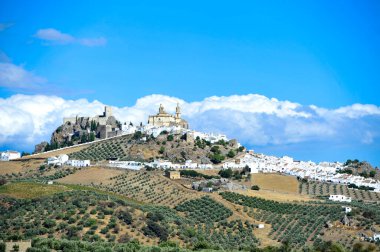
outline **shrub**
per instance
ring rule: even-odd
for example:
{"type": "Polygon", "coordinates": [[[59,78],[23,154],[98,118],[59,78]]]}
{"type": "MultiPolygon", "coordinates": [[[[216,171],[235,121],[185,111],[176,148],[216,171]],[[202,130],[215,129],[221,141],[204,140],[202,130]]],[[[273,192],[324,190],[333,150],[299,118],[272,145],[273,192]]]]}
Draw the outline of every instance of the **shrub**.
{"type": "Polygon", "coordinates": [[[258,190],[256,191],[260,190],[259,186],[257,185],[253,185],[251,188],[251,190],[258,190]]]}

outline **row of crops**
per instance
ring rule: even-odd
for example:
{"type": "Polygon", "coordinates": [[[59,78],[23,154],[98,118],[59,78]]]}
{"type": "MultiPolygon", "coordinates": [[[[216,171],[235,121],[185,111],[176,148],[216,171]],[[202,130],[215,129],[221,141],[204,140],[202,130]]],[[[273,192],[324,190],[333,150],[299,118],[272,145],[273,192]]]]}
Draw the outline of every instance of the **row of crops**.
{"type": "MultiPolygon", "coordinates": [[[[203,222],[207,219],[207,223],[201,223],[195,218],[184,218],[180,216],[179,211],[171,208],[146,204],[142,205],[103,194],[91,191],[70,191],[54,194],[50,196],[32,199],[17,199],[6,197],[0,198],[0,240],[12,240],[31,239],[39,237],[57,238],[65,240],[68,246],[78,246],[69,241],[79,240],[96,244],[104,242],[117,243],[125,243],[132,240],[136,240],[147,244],[156,245],[167,240],[177,240],[191,248],[215,248],[229,251],[233,249],[249,249],[254,247],[259,243],[253,234],[253,225],[248,222],[244,223],[240,220],[228,221],[222,218],[230,215],[229,210],[209,198],[202,198],[195,207],[192,203],[183,203],[179,208],[192,216],[191,212],[201,212],[204,216],[203,222]],[[210,211],[201,211],[205,207],[210,211]]],[[[58,249],[63,245],[50,239],[51,244],[46,246],[58,249]]],[[[82,243],[83,247],[89,243],[82,243]]]]}
{"type": "MultiPolygon", "coordinates": [[[[24,173],[0,175],[0,179],[4,179],[8,181],[18,182],[23,181],[30,181],[43,182],[45,183],[49,181],[59,179],[75,173],[76,171],[82,169],[80,168],[60,168],[56,170],[53,174],[47,175],[45,171],[40,171],[29,173],[24,173]]],[[[48,171],[50,172],[52,168],[48,171]]]]}
{"type": "Polygon", "coordinates": [[[317,238],[327,221],[341,220],[343,213],[340,206],[336,205],[309,204],[287,203],[282,203],[270,200],[266,200],[261,198],[245,196],[240,194],[229,192],[220,193],[223,198],[233,203],[247,207],[250,215],[258,220],[272,225],[272,230],[270,234],[270,237],[280,242],[288,242],[296,247],[301,247],[317,238]]]}
{"type": "Polygon", "coordinates": [[[126,156],[125,150],[127,146],[128,142],[127,138],[121,137],[122,138],[113,139],[93,144],[87,148],[77,152],[70,154],[70,158],[72,159],[87,160],[98,161],[116,158],[120,159],[126,156]]]}
{"type": "Polygon", "coordinates": [[[357,200],[376,201],[380,201],[380,193],[378,193],[371,191],[359,190],[348,188],[347,185],[327,183],[313,181],[311,182],[303,182],[299,184],[299,191],[301,194],[305,194],[319,196],[327,196],[331,194],[337,194],[349,196],[353,199],[357,200]]]}
{"type": "Polygon", "coordinates": [[[225,244],[228,244],[228,247],[239,249],[247,249],[255,246],[260,243],[253,233],[254,225],[248,222],[243,223],[240,219],[229,221],[226,220],[234,213],[222,204],[212,199],[208,196],[204,196],[204,197],[187,201],[175,207],[176,210],[185,214],[186,218],[192,226],[196,227],[196,232],[202,236],[209,244],[215,244],[217,248],[221,249],[225,248],[225,244]]]}
{"type": "Polygon", "coordinates": [[[174,206],[194,197],[194,194],[182,188],[178,187],[160,175],[149,172],[139,172],[127,170],[122,174],[111,179],[112,183],[105,185],[98,185],[97,187],[111,192],[120,194],[139,201],[144,202],[170,206],[174,206]]]}
{"type": "Polygon", "coordinates": [[[201,198],[187,201],[184,203],[175,207],[176,211],[185,212],[187,217],[192,219],[198,222],[204,223],[211,222],[217,222],[226,219],[232,215],[232,211],[223,206],[221,203],[216,202],[209,197],[207,196],[201,198]]]}

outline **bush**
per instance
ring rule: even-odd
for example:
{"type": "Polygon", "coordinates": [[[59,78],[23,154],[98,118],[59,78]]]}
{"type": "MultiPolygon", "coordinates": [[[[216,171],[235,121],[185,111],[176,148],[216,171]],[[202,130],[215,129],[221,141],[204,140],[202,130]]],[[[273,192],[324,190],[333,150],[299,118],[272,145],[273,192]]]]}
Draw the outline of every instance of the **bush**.
{"type": "Polygon", "coordinates": [[[256,191],[260,190],[259,186],[257,185],[253,185],[251,188],[251,190],[258,190],[256,191]]]}
{"type": "Polygon", "coordinates": [[[231,178],[233,174],[233,172],[231,168],[227,168],[229,169],[224,169],[219,171],[218,173],[221,177],[226,178],[231,178]]]}
{"type": "Polygon", "coordinates": [[[167,141],[173,141],[174,139],[173,135],[168,135],[167,137],[167,141]]]}

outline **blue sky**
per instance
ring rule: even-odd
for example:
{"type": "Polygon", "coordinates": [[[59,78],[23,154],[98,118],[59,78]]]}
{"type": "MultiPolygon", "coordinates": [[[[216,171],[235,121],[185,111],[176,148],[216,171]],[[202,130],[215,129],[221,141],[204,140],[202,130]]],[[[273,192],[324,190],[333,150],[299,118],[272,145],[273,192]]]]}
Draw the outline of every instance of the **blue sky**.
{"type": "MultiPolygon", "coordinates": [[[[192,1],[187,3],[179,1],[150,2],[146,1],[114,1],[110,2],[78,1],[1,1],[0,6],[0,48],[3,60],[26,71],[26,77],[22,79],[24,84],[3,83],[0,87],[0,98],[6,99],[17,94],[57,96],[67,100],[84,98],[90,101],[96,100],[119,107],[133,106],[139,98],[153,94],[161,94],[179,98],[188,102],[201,101],[208,97],[253,94],[259,94],[282,101],[286,100],[306,106],[313,105],[331,110],[357,103],[379,106],[380,80],[379,70],[380,62],[380,1],[192,1]]],[[[380,158],[375,157],[380,150],[377,133],[373,133],[373,143],[367,145],[338,141],[331,148],[331,142],[325,141],[320,145],[327,150],[323,152],[305,153],[305,146],[311,149],[316,140],[287,145],[273,143],[260,145],[261,150],[282,155],[286,151],[300,158],[339,159],[356,154],[379,164],[380,158]]],[[[380,120],[376,117],[365,121],[371,127],[380,120]]]]}

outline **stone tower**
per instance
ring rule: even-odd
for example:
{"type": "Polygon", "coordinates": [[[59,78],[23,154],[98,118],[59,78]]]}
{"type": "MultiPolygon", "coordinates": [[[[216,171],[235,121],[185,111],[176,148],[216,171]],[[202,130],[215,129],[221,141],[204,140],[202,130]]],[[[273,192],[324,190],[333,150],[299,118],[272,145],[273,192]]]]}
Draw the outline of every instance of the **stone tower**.
{"type": "Polygon", "coordinates": [[[180,108],[179,103],[177,103],[176,110],[176,118],[180,119],[181,115],[181,111],[180,108]]]}
{"type": "Polygon", "coordinates": [[[162,104],[160,104],[159,109],[159,114],[166,114],[166,111],[165,113],[164,108],[162,104]]]}
{"type": "Polygon", "coordinates": [[[108,117],[112,116],[112,107],[108,106],[105,106],[104,117],[108,117]]]}

